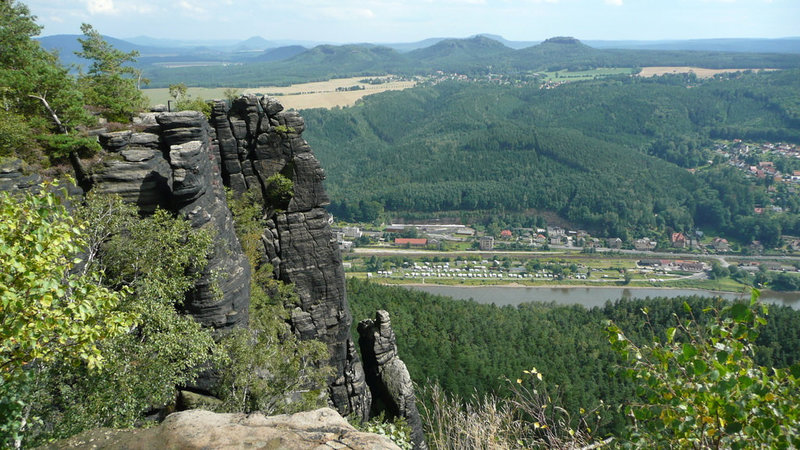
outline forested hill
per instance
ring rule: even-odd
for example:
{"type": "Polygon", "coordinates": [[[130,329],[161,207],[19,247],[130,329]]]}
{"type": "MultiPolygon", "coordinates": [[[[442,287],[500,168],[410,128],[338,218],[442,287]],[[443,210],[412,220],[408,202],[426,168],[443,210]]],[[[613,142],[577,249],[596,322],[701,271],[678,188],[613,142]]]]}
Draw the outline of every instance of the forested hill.
{"type": "MultiPolygon", "coordinates": [[[[765,202],[764,189],[756,188],[722,163],[692,174],[672,162],[708,157],[701,150],[710,137],[755,138],[800,142],[800,77],[795,70],[775,73],[742,75],[729,80],[696,81],[692,77],[670,76],[653,79],[626,77],[602,81],[569,83],[550,90],[532,86],[506,86],[484,83],[448,83],[367,97],[357,106],[343,109],[303,111],[308,130],[306,135],[328,172],[327,186],[333,200],[334,214],[360,202],[377,202],[394,214],[451,211],[525,212],[530,209],[552,211],[580,226],[619,236],[667,227],[685,231],[696,225],[745,234],[757,231],[752,221],[753,205],[765,202]]],[[[796,226],[796,217],[780,226],[787,233],[796,226]]]]}
{"type": "MultiPolygon", "coordinates": [[[[268,62],[258,62],[257,58],[250,60],[236,60],[236,64],[217,66],[165,68],[154,64],[144,68],[144,73],[151,81],[151,87],[162,87],[181,82],[191,86],[258,86],[320,80],[339,77],[386,74],[413,75],[427,75],[437,71],[473,74],[504,73],[522,73],[531,71],[582,70],[602,67],[695,66],[713,68],[800,68],[800,54],[657,50],[599,49],[588,46],[573,38],[553,38],[536,45],[516,50],[486,36],[477,36],[466,39],[446,39],[427,47],[404,53],[388,47],[368,44],[334,46],[321,45],[285,59],[268,62]]],[[[147,59],[152,63],[160,62],[155,59],[147,59]]]]}

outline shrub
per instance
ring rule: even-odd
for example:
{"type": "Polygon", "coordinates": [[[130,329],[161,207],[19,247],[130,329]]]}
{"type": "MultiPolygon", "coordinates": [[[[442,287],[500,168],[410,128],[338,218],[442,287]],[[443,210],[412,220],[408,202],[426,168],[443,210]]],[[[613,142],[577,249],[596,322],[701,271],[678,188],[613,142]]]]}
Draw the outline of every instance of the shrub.
{"type": "Polygon", "coordinates": [[[627,406],[626,411],[631,421],[624,440],[637,447],[752,448],[783,448],[800,446],[800,431],[797,426],[800,415],[800,363],[783,370],[755,365],[753,343],[760,327],[766,324],[767,306],[758,303],[758,292],[754,290],[750,303],[735,303],[719,309],[709,308],[703,311],[710,318],[707,323],[700,323],[687,303],[683,305],[690,318],[681,321],[675,316],[676,326],[667,329],[664,342],[656,342],[638,347],[614,323],[608,323],[607,334],[612,346],[629,361],[623,372],[638,382],[640,401],[627,406]]]}

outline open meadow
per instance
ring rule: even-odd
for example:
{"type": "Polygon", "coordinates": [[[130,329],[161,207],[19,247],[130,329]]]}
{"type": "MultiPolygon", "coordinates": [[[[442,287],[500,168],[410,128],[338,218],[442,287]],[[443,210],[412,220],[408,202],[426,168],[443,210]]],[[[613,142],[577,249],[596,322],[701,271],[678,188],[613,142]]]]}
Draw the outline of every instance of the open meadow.
{"type": "MultiPolygon", "coordinates": [[[[287,86],[267,86],[237,89],[237,92],[245,94],[269,95],[277,97],[287,109],[327,108],[351,106],[364,96],[391,90],[402,90],[416,86],[416,81],[399,81],[391,80],[381,84],[370,84],[362,82],[365,77],[353,77],[351,78],[334,79],[326,81],[298,84],[287,86]],[[358,85],[358,90],[345,90],[353,88],[358,85]]],[[[229,88],[212,88],[190,87],[186,92],[193,98],[201,98],[207,100],[225,98],[224,91],[229,88]]],[[[142,89],[152,105],[165,104],[171,99],[168,88],[142,89]]],[[[390,76],[383,77],[371,77],[371,79],[390,78],[390,76]]]]}
{"type": "MultiPolygon", "coordinates": [[[[688,73],[693,72],[700,78],[710,78],[719,73],[727,73],[738,72],[755,69],[745,69],[747,68],[737,69],[711,69],[696,67],[652,66],[650,67],[643,67],[639,75],[645,77],[660,76],[666,74],[688,73]]],[[[775,69],[761,69],[768,71],[777,70],[775,69]]]]}

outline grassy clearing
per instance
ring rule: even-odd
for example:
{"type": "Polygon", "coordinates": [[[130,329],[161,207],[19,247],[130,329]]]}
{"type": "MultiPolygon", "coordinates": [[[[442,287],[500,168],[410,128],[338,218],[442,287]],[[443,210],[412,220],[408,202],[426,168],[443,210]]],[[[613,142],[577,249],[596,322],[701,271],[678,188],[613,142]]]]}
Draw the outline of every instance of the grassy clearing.
{"type": "Polygon", "coordinates": [[[566,70],[544,73],[547,81],[577,81],[588,80],[622,74],[633,74],[633,68],[600,68],[586,71],[566,71],[566,70]]]}
{"type": "MultiPolygon", "coordinates": [[[[287,86],[265,86],[237,89],[239,93],[276,96],[287,109],[327,108],[351,106],[364,96],[391,90],[400,90],[414,87],[417,83],[413,81],[394,81],[376,85],[367,84],[359,82],[365,77],[352,77],[354,78],[335,79],[322,82],[306,83],[287,86]],[[342,91],[337,91],[337,88],[350,88],[354,86],[364,87],[364,90],[342,91]]],[[[224,98],[224,91],[229,88],[207,88],[191,87],[186,91],[189,96],[208,100],[224,98]]],[[[142,89],[152,105],[165,104],[172,99],[167,88],[142,89]]]]}

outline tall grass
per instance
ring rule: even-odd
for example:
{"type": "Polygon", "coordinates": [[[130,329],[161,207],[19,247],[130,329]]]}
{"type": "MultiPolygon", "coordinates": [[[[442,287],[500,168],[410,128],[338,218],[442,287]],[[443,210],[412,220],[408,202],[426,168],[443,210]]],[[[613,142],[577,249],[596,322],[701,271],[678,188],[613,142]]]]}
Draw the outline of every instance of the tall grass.
{"type": "Polygon", "coordinates": [[[593,435],[602,419],[599,411],[580,411],[580,417],[573,418],[566,410],[558,406],[558,398],[551,397],[544,388],[537,388],[542,375],[534,369],[526,372],[526,379],[517,379],[516,383],[510,382],[512,395],[507,398],[501,398],[493,394],[480,396],[476,393],[467,399],[444,392],[438,384],[429,384],[420,389],[420,397],[425,399],[421,407],[427,442],[431,449],[443,450],[480,449],[488,450],[533,448],[580,449],[598,448],[609,444],[611,440],[600,440],[593,435]]]}

